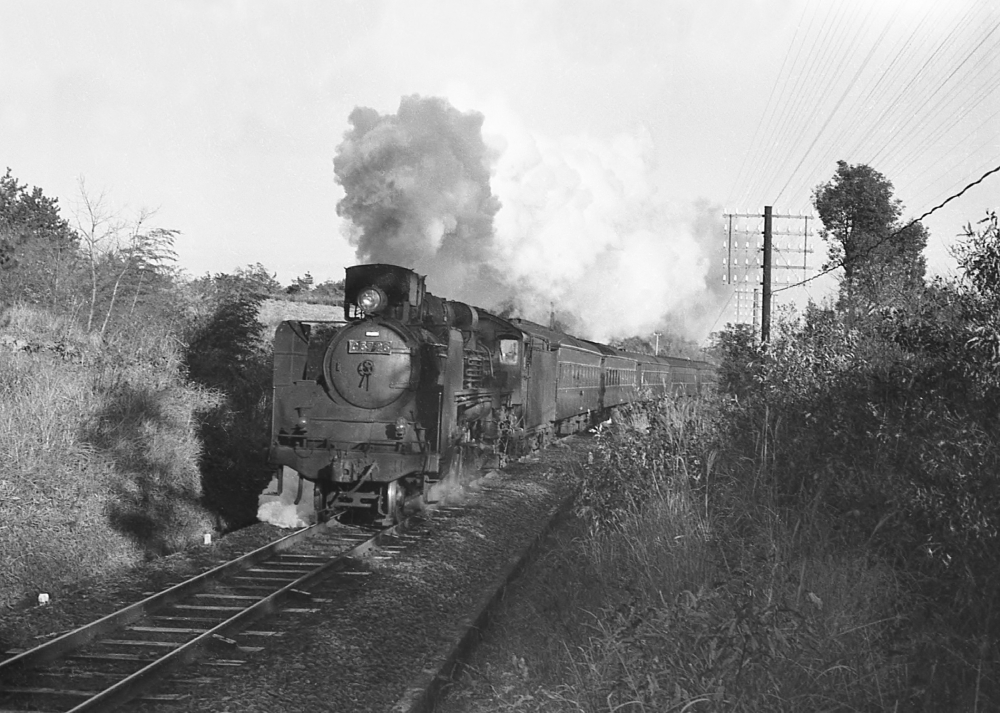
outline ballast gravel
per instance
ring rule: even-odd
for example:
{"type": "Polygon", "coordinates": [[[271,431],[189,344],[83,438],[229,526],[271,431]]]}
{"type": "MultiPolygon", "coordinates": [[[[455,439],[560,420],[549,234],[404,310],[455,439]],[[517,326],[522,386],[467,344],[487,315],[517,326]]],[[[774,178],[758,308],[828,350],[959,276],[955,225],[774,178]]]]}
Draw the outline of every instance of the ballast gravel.
{"type": "Polygon", "coordinates": [[[474,615],[485,594],[498,583],[514,557],[528,547],[548,521],[553,507],[567,498],[576,486],[574,473],[586,456],[587,439],[575,439],[483,478],[469,486],[454,507],[429,514],[420,537],[408,539],[400,551],[386,551],[353,563],[349,574],[335,575],[311,591],[314,597],[327,600],[294,606],[317,611],[284,612],[253,627],[278,632],[263,643],[248,636],[236,636],[240,645],[261,645],[264,650],[244,655],[218,653],[223,658],[242,658],[243,664],[221,668],[204,660],[184,669],[157,691],[184,694],[184,699],[168,704],[130,704],[127,709],[147,713],[284,713],[328,711],[406,711],[413,685],[442,663],[442,656],[455,641],[458,624],[474,615]]]}
{"type": "Polygon", "coordinates": [[[231,533],[207,545],[201,545],[147,562],[139,566],[58,592],[52,592],[49,605],[24,608],[0,608],[0,653],[36,646],[51,638],[101,618],[167,587],[211,569],[229,560],[257,549],[290,532],[265,524],[257,524],[231,533]]]}

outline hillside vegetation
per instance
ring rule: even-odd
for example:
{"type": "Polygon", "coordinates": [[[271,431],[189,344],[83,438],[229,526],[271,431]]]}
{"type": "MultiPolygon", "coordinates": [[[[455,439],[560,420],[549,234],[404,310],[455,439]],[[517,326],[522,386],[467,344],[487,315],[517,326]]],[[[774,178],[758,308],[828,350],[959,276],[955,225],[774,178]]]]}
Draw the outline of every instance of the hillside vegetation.
{"type": "Polygon", "coordinates": [[[837,304],[780,320],[769,345],[761,345],[745,326],[729,327],[715,341],[721,363],[717,395],[630,410],[597,431],[576,519],[540,567],[524,600],[511,596],[501,636],[472,668],[471,685],[453,709],[537,711],[983,711],[1000,709],[1000,581],[1000,234],[997,216],[991,213],[955,248],[962,277],[925,284],[911,252],[882,250],[887,259],[855,266],[837,304]]]}
{"type": "Polygon", "coordinates": [[[42,311],[22,306],[8,309],[0,322],[0,456],[4,465],[0,486],[0,585],[6,604],[37,591],[54,592],[71,576],[95,578],[147,557],[181,548],[214,528],[213,518],[202,502],[199,463],[201,446],[192,427],[192,416],[216,407],[221,397],[182,379],[179,350],[161,333],[144,330],[106,343],[94,339],[68,321],[42,311]]]}
{"type": "MultiPolygon", "coordinates": [[[[266,462],[270,405],[270,332],[258,318],[263,300],[286,292],[260,264],[198,279],[184,278],[174,266],[172,247],[176,231],[155,226],[154,217],[144,212],[127,217],[110,212],[103,201],[83,193],[83,207],[72,224],[62,216],[56,201],[19,183],[9,172],[0,179],[0,456],[4,464],[0,480],[0,605],[32,600],[41,591],[57,595],[139,561],[200,542],[204,533],[223,531],[254,521],[257,495],[270,477],[266,462]]],[[[293,290],[301,301],[312,290],[311,279],[293,290]]],[[[334,285],[318,291],[316,301],[331,301],[334,285]]]]}

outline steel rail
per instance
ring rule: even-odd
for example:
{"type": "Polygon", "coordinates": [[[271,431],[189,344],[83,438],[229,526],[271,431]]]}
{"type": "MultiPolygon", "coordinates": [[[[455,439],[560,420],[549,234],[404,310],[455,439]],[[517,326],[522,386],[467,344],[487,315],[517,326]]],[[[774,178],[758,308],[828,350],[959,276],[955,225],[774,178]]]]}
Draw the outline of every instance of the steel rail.
{"type": "Polygon", "coordinates": [[[328,561],[227,619],[118,682],[71,709],[66,713],[87,713],[110,710],[134,698],[143,690],[176,668],[192,661],[211,642],[260,617],[275,611],[283,600],[300,592],[302,588],[328,572],[349,557],[362,555],[376,547],[378,539],[402,533],[407,522],[377,533],[366,540],[336,555],[328,561]]]}
{"type": "Polygon", "coordinates": [[[199,591],[212,582],[227,574],[245,569],[289,548],[326,527],[328,523],[320,523],[299,530],[244,555],[184,581],[106,616],[0,662],[0,677],[24,668],[37,666],[56,660],[66,653],[90,643],[106,632],[126,626],[156,609],[166,606],[183,597],[199,591]]]}

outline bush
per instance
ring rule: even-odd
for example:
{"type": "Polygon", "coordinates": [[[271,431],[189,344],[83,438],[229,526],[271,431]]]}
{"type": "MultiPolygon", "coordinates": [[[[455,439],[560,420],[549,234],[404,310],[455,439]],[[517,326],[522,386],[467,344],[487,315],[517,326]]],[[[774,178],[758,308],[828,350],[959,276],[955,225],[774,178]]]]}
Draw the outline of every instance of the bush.
{"type": "Polygon", "coordinates": [[[1000,601],[995,572],[1000,563],[1000,431],[996,406],[1000,401],[1000,302],[992,287],[979,278],[992,273],[1000,237],[994,218],[972,237],[962,263],[975,268],[967,282],[935,282],[901,306],[848,315],[811,308],[804,322],[786,324],[766,350],[755,349],[736,331],[724,335],[719,344],[725,353],[721,382],[732,397],[722,407],[720,470],[747,484],[740,505],[768,503],[781,525],[798,534],[809,530],[813,546],[860,553],[891,566],[905,593],[893,641],[883,645],[906,653],[910,689],[897,700],[922,699],[924,709],[1000,705],[1000,654],[988,643],[1000,634],[995,612],[1000,601]]]}
{"type": "MultiPolygon", "coordinates": [[[[573,576],[562,575],[552,601],[573,601],[586,591],[593,615],[583,615],[590,635],[581,636],[570,628],[564,640],[568,682],[531,692],[534,699],[564,705],[567,710],[629,710],[771,711],[888,709],[907,694],[907,669],[886,650],[906,601],[900,581],[889,565],[860,548],[843,549],[819,523],[796,529],[759,478],[747,478],[744,470],[731,469],[730,443],[716,437],[732,406],[712,400],[684,400],[631,408],[597,433],[578,512],[588,526],[588,534],[573,541],[578,567],[573,576]]],[[[551,676],[567,678],[556,666],[528,660],[523,669],[553,668],[551,676]]]]}
{"type": "Polygon", "coordinates": [[[192,380],[223,395],[222,400],[202,417],[198,433],[204,445],[203,484],[206,505],[220,516],[226,530],[255,522],[258,496],[265,488],[271,475],[267,460],[269,438],[271,383],[272,378],[270,344],[263,337],[264,326],[257,318],[264,295],[224,275],[218,275],[203,297],[203,313],[192,323],[187,339],[186,360],[187,372],[192,380]]]}

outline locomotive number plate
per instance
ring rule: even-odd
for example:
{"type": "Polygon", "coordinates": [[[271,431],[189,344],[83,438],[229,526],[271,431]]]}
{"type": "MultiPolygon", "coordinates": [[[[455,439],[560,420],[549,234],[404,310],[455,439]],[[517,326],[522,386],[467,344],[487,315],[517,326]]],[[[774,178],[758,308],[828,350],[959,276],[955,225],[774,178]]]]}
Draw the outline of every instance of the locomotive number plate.
{"type": "Polygon", "coordinates": [[[387,355],[391,353],[391,342],[387,341],[359,340],[348,340],[348,353],[367,354],[383,354],[387,355]]]}

